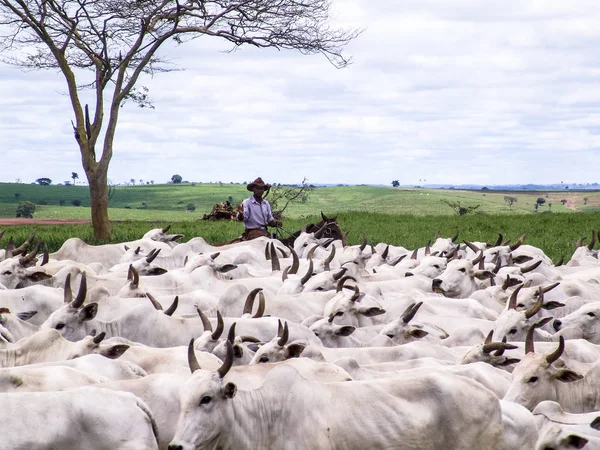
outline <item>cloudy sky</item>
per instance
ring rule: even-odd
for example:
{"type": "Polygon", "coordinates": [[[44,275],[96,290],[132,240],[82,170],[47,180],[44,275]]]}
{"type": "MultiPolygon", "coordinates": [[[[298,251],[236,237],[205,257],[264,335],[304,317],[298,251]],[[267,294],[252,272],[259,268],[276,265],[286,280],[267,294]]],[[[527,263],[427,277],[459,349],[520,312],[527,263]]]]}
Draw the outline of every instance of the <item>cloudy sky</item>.
{"type": "MultiPolygon", "coordinates": [[[[500,2],[473,0],[332,0],[335,25],[365,29],[346,49],[355,62],[345,69],[335,69],[322,55],[304,56],[296,52],[243,48],[233,53],[222,52],[228,45],[206,37],[162,53],[182,70],[144,79],[156,109],[150,110],[127,104],[121,111],[109,177],[113,184],[136,180],[167,182],[175,173],[190,181],[248,181],[260,176],[268,182],[294,183],[306,178],[313,183],[387,184],[396,179],[403,185],[443,183],[462,184],[597,183],[600,158],[600,3],[596,0],[504,0],[500,2]]],[[[28,72],[0,64],[0,182],[29,181],[48,176],[55,184],[70,179],[72,171],[85,178],[71,126],[72,114],[63,79],[52,71],[28,72]]]]}

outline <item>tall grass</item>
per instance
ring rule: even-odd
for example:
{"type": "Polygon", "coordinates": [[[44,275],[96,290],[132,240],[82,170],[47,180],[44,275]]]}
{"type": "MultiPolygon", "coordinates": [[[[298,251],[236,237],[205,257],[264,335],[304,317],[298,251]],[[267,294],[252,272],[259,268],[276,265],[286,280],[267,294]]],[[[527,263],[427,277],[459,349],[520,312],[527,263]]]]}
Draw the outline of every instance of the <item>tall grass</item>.
{"type": "MultiPolygon", "coordinates": [[[[568,259],[575,249],[576,241],[582,237],[590,238],[592,229],[598,229],[600,222],[600,213],[583,214],[487,215],[447,216],[419,216],[362,212],[343,212],[338,215],[338,221],[343,231],[350,231],[349,240],[351,244],[361,243],[363,232],[367,235],[370,243],[384,242],[410,249],[423,246],[439,232],[442,237],[450,237],[459,229],[459,240],[495,242],[500,233],[504,239],[514,242],[523,234],[527,235],[525,242],[540,248],[556,262],[562,255],[568,259]]],[[[160,221],[145,222],[133,221],[113,223],[113,243],[135,240],[151,229],[171,225],[171,232],[186,235],[179,242],[184,242],[199,235],[212,244],[223,242],[234,238],[242,233],[242,224],[236,222],[174,221],[167,218],[160,221]]],[[[0,227],[6,230],[2,243],[3,247],[9,237],[13,237],[17,244],[22,241],[35,229],[38,238],[46,242],[51,252],[57,250],[65,240],[71,237],[78,237],[91,244],[101,244],[94,239],[92,226],[88,224],[78,225],[33,225],[0,227]]],[[[296,218],[286,219],[283,226],[288,231],[297,231],[306,223],[315,222],[320,218],[313,215],[306,218],[296,218]]]]}

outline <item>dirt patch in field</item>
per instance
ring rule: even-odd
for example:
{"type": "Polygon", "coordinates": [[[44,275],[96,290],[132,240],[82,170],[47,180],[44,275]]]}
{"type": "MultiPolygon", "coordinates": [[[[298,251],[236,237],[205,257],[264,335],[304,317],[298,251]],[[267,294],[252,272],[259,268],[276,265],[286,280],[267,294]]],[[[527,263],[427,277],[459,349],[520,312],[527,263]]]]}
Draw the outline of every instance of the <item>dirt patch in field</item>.
{"type": "Polygon", "coordinates": [[[39,219],[17,218],[0,218],[0,226],[13,225],[59,225],[63,224],[67,225],[72,224],[83,224],[92,222],[89,220],[53,219],[39,219]]]}

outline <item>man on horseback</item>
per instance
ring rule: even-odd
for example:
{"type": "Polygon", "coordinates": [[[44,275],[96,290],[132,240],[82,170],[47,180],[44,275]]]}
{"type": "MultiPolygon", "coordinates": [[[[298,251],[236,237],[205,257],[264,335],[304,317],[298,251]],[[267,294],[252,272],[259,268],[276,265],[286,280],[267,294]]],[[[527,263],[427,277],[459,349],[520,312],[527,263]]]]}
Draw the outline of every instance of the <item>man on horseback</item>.
{"type": "Polygon", "coordinates": [[[274,219],[271,208],[270,203],[263,198],[263,194],[269,191],[271,185],[266,183],[259,177],[255,180],[247,185],[247,190],[253,192],[253,195],[243,201],[241,205],[241,211],[238,212],[237,219],[244,222],[244,226],[245,230],[241,238],[242,241],[255,239],[262,236],[271,237],[267,230],[267,226],[274,227],[282,225],[274,219]]]}

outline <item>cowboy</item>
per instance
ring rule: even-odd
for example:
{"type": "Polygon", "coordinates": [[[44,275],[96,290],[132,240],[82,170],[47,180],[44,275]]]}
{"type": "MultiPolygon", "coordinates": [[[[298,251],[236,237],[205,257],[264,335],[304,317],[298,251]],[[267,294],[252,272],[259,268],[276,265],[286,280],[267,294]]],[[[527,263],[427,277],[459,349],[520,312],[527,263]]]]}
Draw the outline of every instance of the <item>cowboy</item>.
{"type": "Polygon", "coordinates": [[[271,184],[265,184],[262,178],[258,177],[257,179],[247,185],[247,190],[253,192],[253,195],[243,201],[241,205],[242,211],[238,212],[237,220],[244,222],[245,231],[242,235],[242,240],[250,240],[261,236],[272,237],[267,231],[267,226],[275,227],[280,226],[280,223],[274,219],[269,202],[263,198],[263,194],[269,191],[271,184]]]}

